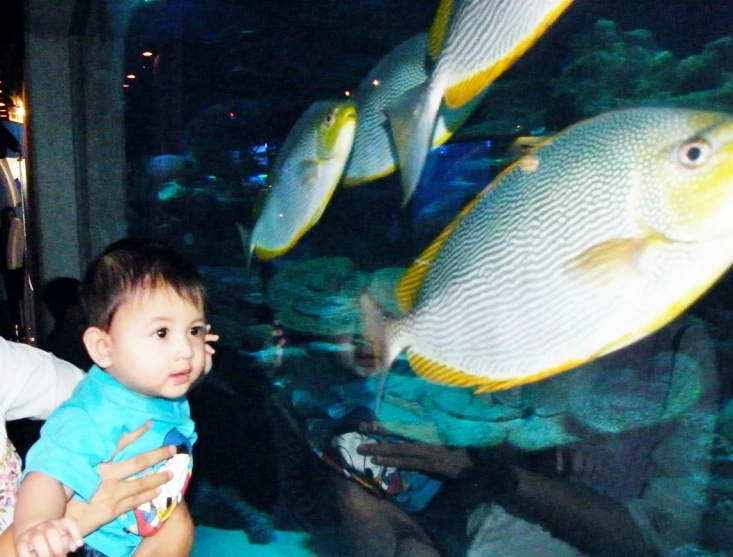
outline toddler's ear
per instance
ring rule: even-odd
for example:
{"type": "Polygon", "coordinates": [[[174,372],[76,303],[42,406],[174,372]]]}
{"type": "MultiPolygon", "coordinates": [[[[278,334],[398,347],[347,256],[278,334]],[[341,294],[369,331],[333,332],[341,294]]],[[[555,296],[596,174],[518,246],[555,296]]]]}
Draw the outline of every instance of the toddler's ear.
{"type": "Polygon", "coordinates": [[[84,331],[83,340],[87,351],[90,357],[100,368],[105,369],[112,365],[111,348],[111,340],[107,332],[97,327],[89,327],[84,331]]]}

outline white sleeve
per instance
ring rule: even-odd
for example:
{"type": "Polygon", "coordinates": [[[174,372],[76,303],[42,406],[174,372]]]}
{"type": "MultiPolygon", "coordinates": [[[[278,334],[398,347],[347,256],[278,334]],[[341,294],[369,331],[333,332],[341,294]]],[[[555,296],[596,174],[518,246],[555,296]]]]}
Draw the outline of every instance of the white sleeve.
{"type": "Polygon", "coordinates": [[[67,399],[84,374],[81,370],[69,363],[59,359],[47,352],[24,344],[12,343],[0,338],[0,409],[4,421],[23,418],[45,419],[60,403],[67,399]]]}

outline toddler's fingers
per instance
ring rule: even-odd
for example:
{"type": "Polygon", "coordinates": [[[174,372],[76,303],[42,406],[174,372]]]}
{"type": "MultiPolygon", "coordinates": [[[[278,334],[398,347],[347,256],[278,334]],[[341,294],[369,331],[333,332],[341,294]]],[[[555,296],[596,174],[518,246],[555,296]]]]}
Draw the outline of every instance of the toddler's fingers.
{"type": "Polygon", "coordinates": [[[61,529],[62,524],[58,524],[45,530],[45,539],[48,545],[49,550],[54,557],[58,556],[62,556],[66,554],[67,543],[63,536],[69,536],[65,531],[61,529]]]}
{"type": "Polygon", "coordinates": [[[68,535],[69,535],[73,543],[77,545],[75,549],[82,546],[84,542],[82,533],[77,521],[69,517],[65,517],[60,520],[63,531],[68,535]]]}

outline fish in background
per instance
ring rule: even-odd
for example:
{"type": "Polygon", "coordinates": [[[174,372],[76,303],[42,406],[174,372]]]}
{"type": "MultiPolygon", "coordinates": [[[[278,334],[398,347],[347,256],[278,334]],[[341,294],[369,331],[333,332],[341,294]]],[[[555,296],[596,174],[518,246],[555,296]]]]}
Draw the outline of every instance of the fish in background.
{"type": "Polygon", "coordinates": [[[302,114],[289,133],[269,173],[269,188],[251,234],[242,225],[238,225],[249,263],[252,253],[260,260],[268,260],[282,255],[291,249],[303,235],[318,222],[340,179],[353,144],[357,120],[354,103],[345,101],[317,101],[302,114]]]}
{"type": "Polygon", "coordinates": [[[144,172],[146,176],[150,177],[157,183],[161,184],[183,178],[192,176],[198,169],[198,164],[194,158],[190,155],[163,154],[152,157],[146,161],[144,172]]]}
{"type": "MultiPolygon", "coordinates": [[[[353,148],[344,174],[343,185],[348,187],[357,185],[387,176],[397,169],[399,160],[391,135],[385,109],[405,92],[424,83],[428,77],[428,33],[421,33],[400,44],[382,59],[365,77],[358,86],[354,98],[359,116],[353,148]]],[[[483,97],[479,96],[456,111],[443,106],[438,113],[431,146],[437,147],[448,139],[456,129],[460,127],[483,97]]]]}
{"type": "Polygon", "coordinates": [[[474,387],[477,392],[496,391],[534,382],[579,366],[628,345],[656,331],[683,312],[727,270],[733,261],[733,116],[714,112],[648,107],[607,113],[566,129],[506,169],[434,240],[402,277],[395,292],[405,316],[385,322],[372,299],[362,295],[365,325],[385,371],[405,348],[412,369],[425,380],[458,387],[474,387]]]}
{"type": "Polygon", "coordinates": [[[452,110],[458,110],[473,101],[540,37],[570,4],[572,0],[442,0],[430,32],[428,51],[436,60],[435,66],[426,82],[406,92],[388,108],[387,112],[400,163],[404,205],[409,200],[418,184],[434,133],[436,116],[443,105],[452,110]]]}

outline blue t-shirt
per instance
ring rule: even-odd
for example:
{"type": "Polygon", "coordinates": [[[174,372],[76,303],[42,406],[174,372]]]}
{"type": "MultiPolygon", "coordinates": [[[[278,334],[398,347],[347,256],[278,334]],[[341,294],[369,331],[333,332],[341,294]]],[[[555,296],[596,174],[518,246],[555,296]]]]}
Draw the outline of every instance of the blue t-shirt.
{"type": "Polygon", "coordinates": [[[178,453],[162,464],[149,469],[143,474],[148,474],[165,467],[174,471],[174,478],[163,486],[160,494],[152,501],[102,527],[85,538],[87,544],[110,557],[130,557],[145,536],[154,534],[172,513],[187,488],[192,470],[192,446],[196,439],[195,429],[186,397],[173,400],[145,397],[130,390],[95,365],[81,382],[68,400],[53,412],[41,430],[41,437],[28,452],[24,475],[34,471],[46,473],[75,492],[74,499],[89,501],[101,482],[97,469],[100,463],[110,460],[122,435],[135,430],[149,420],[153,422],[152,429],[112,459],[116,462],[165,445],[177,445],[178,453]]]}

